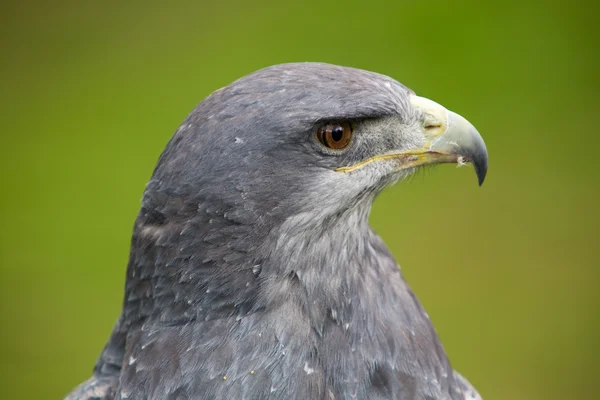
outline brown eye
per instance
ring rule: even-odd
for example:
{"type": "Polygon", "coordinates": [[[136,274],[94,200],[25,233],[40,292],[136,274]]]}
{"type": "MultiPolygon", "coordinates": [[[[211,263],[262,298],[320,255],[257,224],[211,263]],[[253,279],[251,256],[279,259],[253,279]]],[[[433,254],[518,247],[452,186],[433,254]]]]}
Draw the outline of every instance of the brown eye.
{"type": "Polygon", "coordinates": [[[349,122],[332,122],[321,125],[317,130],[317,138],[323,145],[331,149],[338,150],[344,149],[350,144],[352,136],[352,128],[349,122]]]}

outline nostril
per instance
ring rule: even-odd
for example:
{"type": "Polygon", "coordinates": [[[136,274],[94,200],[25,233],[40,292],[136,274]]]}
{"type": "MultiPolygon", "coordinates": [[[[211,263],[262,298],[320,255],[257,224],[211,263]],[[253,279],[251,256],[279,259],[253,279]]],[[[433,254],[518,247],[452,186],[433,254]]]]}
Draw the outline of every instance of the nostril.
{"type": "Polygon", "coordinates": [[[429,130],[441,128],[441,124],[437,123],[429,123],[424,126],[424,129],[429,130]]]}

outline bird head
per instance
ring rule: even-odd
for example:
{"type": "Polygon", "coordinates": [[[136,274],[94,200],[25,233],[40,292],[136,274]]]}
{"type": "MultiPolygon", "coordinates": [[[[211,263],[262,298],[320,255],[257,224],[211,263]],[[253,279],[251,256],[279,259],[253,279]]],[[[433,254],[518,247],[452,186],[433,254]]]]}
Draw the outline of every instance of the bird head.
{"type": "Polygon", "coordinates": [[[261,224],[278,223],[291,216],[299,216],[295,222],[319,221],[361,207],[368,211],[371,201],[386,186],[412,174],[420,167],[441,163],[473,163],[480,185],[484,180],[487,169],[487,150],[479,133],[466,119],[430,100],[418,96],[411,90],[389,77],[368,71],[319,63],[295,63],[272,66],[246,76],[215,92],[197,106],[179,128],[162,156],[153,178],[174,192],[190,191],[187,197],[221,201],[233,217],[261,224]]]}
{"type": "Polygon", "coordinates": [[[369,231],[368,218],[372,201],[383,188],[414,173],[419,167],[439,163],[473,163],[479,182],[483,182],[487,168],[487,152],[482,138],[474,127],[462,117],[423,97],[387,76],[356,69],[318,63],[279,64],[250,74],[211,94],[192,111],[177,130],[163,152],[145,192],[142,207],[135,226],[126,287],[126,315],[156,314],[162,320],[178,320],[194,313],[207,319],[207,311],[222,307],[227,316],[252,299],[261,298],[256,304],[281,304],[280,296],[305,293],[330,305],[340,293],[363,279],[364,268],[375,253],[395,267],[383,244],[369,231]],[[298,277],[305,289],[291,289],[289,276],[298,277]],[[154,299],[156,306],[138,300],[147,297],[154,299]]]}

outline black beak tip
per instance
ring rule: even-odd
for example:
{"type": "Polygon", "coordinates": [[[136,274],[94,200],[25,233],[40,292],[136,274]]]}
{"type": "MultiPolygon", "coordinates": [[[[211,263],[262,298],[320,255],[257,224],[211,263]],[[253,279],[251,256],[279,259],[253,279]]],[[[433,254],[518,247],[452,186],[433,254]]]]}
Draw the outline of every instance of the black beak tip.
{"type": "Polygon", "coordinates": [[[483,183],[485,179],[487,172],[487,163],[484,164],[486,165],[479,165],[475,164],[475,169],[477,176],[479,185],[480,187],[483,183]]]}
{"type": "Polygon", "coordinates": [[[474,166],[478,181],[480,187],[483,183],[487,174],[488,164],[488,155],[486,147],[482,140],[475,147],[474,151],[471,152],[470,157],[471,161],[474,166]]]}
{"type": "Polygon", "coordinates": [[[478,180],[478,181],[480,187],[483,183],[487,174],[488,164],[487,152],[480,152],[472,158],[472,163],[473,163],[478,180]]]}

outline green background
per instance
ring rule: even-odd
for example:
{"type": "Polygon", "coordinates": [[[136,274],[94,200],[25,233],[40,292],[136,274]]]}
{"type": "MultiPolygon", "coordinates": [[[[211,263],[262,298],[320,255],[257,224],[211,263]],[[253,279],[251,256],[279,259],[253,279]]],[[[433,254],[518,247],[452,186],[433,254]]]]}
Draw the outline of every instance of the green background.
{"type": "Polygon", "coordinates": [[[374,205],[371,221],[398,259],[407,278],[431,316],[454,366],[472,381],[486,399],[593,399],[598,390],[600,324],[598,282],[599,171],[598,166],[599,124],[598,6],[575,1],[534,3],[526,1],[478,2],[405,1],[269,3],[231,1],[191,2],[56,1],[52,2],[1,2],[0,115],[2,183],[0,245],[0,398],[57,399],[88,376],[119,312],[131,231],[143,190],[161,150],[186,114],[210,92],[249,72],[271,64],[293,61],[322,61],[368,69],[393,76],[416,91],[467,117],[485,137],[491,159],[486,183],[479,189],[471,167],[442,166],[427,170],[383,193],[374,205]]]}

